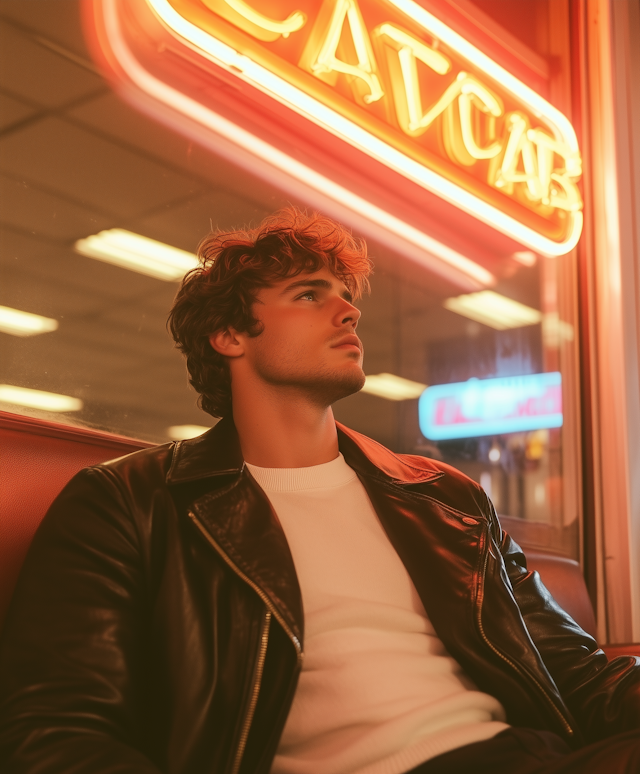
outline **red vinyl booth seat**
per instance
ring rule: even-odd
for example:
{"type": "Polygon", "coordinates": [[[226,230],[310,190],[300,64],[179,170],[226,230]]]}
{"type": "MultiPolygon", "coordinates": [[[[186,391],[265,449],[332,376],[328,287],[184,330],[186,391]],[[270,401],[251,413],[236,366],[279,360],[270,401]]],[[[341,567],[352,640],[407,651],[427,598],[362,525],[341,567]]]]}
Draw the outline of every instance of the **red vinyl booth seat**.
{"type": "MultiPolygon", "coordinates": [[[[84,467],[118,457],[153,444],[86,429],[57,424],[52,422],[0,412],[0,627],[4,619],[22,563],[35,531],[53,500],[72,476],[84,467]]],[[[581,570],[577,562],[566,558],[535,552],[527,552],[529,568],[539,571],[545,584],[559,604],[589,633],[595,634],[596,626],[593,611],[581,570]]],[[[640,654],[640,644],[605,646],[608,656],[640,654]]]]}
{"type": "Polygon", "coordinates": [[[96,431],[57,424],[52,422],[0,412],[0,627],[4,619],[21,566],[35,531],[53,500],[75,473],[87,466],[118,457],[154,444],[127,439],[96,431]]]}

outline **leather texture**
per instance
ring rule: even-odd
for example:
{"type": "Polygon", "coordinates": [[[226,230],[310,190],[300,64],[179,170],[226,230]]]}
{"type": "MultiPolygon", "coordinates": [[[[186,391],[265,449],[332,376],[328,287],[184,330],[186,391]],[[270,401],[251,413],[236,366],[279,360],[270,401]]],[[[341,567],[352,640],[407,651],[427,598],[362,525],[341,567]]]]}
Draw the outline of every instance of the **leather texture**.
{"type": "Polygon", "coordinates": [[[545,585],[552,591],[554,598],[563,609],[586,631],[596,637],[596,622],[591,602],[580,566],[576,561],[565,557],[552,555],[536,551],[527,550],[526,555],[528,568],[536,570],[544,580],[545,585]]]}
{"type": "MultiPolygon", "coordinates": [[[[300,591],[287,541],[266,497],[244,466],[234,424],[226,419],[200,438],[141,451],[78,473],[57,498],[35,535],[18,583],[0,644],[0,769],[8,774],[108,773],[166,774],[267,774],[295,691],[304,643],[304,624],[300,591]]],[[[478,686],[504,703],[509,723],[558,732],[574,746],[640,725],[640,658],[620,658],[610,662],[594,641],[555,602],[536,573],[528,571],[521,549],[503,532],[483,489],[454,469],[426,458],[397,455],[351,430],[339,426],[339,448],[362,481],[390,539],[407,568],[439,637],[478,686]]]]}

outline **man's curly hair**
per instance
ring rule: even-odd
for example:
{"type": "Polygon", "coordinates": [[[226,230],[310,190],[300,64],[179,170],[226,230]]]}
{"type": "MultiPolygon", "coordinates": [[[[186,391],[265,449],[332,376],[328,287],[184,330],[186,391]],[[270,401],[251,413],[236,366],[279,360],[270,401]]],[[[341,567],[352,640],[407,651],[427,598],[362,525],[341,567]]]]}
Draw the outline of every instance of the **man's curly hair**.
{"type": "Polygon", "coordinates": [[[355,300],[370,288],[368,279],[373,268],[364,241],[355,239],[345,228],[328,218],[315,213],[308,215],[290,206],[266,218],[257,228],[248,231],[212,232],[198,246],[199,265],[185,275],[170,312],[167,325],[178,347],[185,356],[190,383],[200,395],[197,405],[215,418],[224,416],[231,412],[231,379],[227,359],[210,346],[209,335],[229,327],[256,337],[263,330],[253,312],[258,291],[282,279],[327,268],[344,283],[355,300]]]}

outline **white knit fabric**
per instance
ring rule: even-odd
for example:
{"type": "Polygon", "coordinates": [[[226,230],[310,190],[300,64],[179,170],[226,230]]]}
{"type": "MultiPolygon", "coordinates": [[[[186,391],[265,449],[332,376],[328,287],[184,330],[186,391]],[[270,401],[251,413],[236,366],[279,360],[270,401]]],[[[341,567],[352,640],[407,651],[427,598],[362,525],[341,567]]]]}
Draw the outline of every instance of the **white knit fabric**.
{"type": "Polygon", "coordinates": [[[407,571],[389,541],[356,474],[340,456],[331,462],[310,468],[287,469],[247,467],[268,496],[281,523],[291,549],[302,592],[305,620],[305,652],[302,674],[270,774],[402,774],[433,757],[466,744],[488,739],[506,728],[504,710],[496,699],[479,691],[446,650],[431,625],[407,571]]]}

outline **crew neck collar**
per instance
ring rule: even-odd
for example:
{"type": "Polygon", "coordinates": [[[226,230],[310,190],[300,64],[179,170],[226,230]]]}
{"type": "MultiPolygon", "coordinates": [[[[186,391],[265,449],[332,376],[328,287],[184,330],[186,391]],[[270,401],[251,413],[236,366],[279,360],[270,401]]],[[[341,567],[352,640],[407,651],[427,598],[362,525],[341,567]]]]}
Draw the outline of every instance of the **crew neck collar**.
{"type": "Polygon", "coordinates": [[[340,452],[337,458],[329,462],[314,466],[295,468],[266,468],[244,463],[262,489],[268,492],[290,492],[317,489],[326,489],[341,486],[348,483],[357,477],[355,472],[346,462],[343,456],[340,452]]]}

